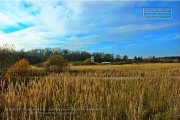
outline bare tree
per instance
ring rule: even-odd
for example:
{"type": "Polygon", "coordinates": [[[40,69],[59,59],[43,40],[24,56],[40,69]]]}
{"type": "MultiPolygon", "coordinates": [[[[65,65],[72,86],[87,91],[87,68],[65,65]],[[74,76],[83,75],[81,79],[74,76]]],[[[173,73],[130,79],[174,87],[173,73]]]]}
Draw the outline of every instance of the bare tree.
{"type": "Polygon", "coordinates": [[[0,78],[4,77],[7,71],[10,67],[10,66],[14,64],[14,63],[17,59],[17,56],[15,50],[15,46],[13,45],[5,44],[1,47],[0,45],[0,78]]]}
{"type": "Polygon", "coordinates": [[[124,55],[122,59],[123,59],[123,61],[127,62],[129,58],[128,57],[127,55],[124,55]]]}

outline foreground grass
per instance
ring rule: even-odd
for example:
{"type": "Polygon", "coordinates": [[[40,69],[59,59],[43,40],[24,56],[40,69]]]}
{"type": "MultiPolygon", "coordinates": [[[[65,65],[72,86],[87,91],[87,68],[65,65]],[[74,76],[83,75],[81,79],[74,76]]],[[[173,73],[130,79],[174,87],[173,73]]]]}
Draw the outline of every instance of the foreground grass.
{"type": "Polygon", "coordinates": [[[2,85],[2,89],[0,96],[0,103],[1,119],[30,119],[28,120],[45,119],[49,120],[52,119],[63,119],[92,120],[98,119],[107,120],[111,119],[128,120],[134,119],[143,120],[150,119],[157,120],[161,119],[166,120],[175,119],[179,120],[180,107],[179,103],[180,97],[180,79],[174,76],[180,76],[180,64],[140,64],[140,65],[106,66],[84,66],[72,67],[72,73],[51,74],[50,76],[56,76],[56,78],[51,79],[47,77],[43,78],[35,78],[30,81],[28,85],[26,85],[22,82],[10,83],[7,89],[2,85]],[[120,78],[116,80],[112,77],[138,77],[135,79],[120,78]],[[102,80],[101,77],[109,77],[106,80],[102,80]]]}

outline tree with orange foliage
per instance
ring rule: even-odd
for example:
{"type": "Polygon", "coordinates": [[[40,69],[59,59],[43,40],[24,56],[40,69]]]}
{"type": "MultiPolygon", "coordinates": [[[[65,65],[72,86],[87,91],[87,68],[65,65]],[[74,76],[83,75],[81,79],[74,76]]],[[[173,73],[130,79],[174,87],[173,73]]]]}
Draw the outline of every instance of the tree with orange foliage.
{"type": "Polygon", "coordinates": [[[32,70],[30,65],[29,64],[28,60],[26,59],[21,59],[15,63],[12,67],[10,67],[6,74],[7,79],[8,78],[12,78],[10,79],[15,80],[18,78],[16,77],[19,77],[18,80],[19,78],[24,79],[26,77],[28,77],[31,71],[32,70]]]}
{"type": "Polygon", "coordinates": [[[55,72],[59,72],[68,71],[70,70],[70,67],[68,62],[65,58],[60,55],[54,55],[50,57],[47,61],[43,63],[46,68],[47,71],[55,72]]]}
{"type": "Polygon", "coordinates": [[[91,65],[92,63],[91,64],[91,59],[89,58],[84,61],[84,65],[91,65]]]}

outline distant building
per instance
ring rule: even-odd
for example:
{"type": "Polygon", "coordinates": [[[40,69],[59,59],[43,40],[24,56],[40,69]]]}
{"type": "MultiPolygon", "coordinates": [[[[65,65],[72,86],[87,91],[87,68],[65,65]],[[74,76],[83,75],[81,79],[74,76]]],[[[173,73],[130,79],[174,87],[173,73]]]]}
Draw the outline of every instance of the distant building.
{"type": "Polygon", "coordinates": [[[94,63],[94,56],[91,56],[91,62],[94,63]]]}
{"type": "Polygon", "coordinates": [[[110,64],[110,62],[102,62],[102,64],[110,64]]]}

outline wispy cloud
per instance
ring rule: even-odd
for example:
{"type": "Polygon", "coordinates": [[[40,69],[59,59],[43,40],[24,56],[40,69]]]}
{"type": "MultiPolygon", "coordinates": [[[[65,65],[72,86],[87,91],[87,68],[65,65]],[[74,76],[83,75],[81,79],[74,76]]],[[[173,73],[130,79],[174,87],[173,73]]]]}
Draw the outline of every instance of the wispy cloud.
{"type": "Polygon", "coordinates": [[[155,37],[157,38],[153,40],[157,42],[170,41],[179,40],[180,38],[180,33],[169,33],[171,34],[167,34],[163,36],[155,37]]]}
{"type": "Polygon", "coordinates": [[[169,27],[174,25],[178,25],[174,23],[159,24],[155,24],[153,23],[151,24],[134,24],[126,25],[118,27],[117,26],[117,31],[129,32],[132,31],[149,31],[161,29],[169,27]]]}
{"type": "MultiPolygon", "coordinates": [[[[142,7],[150,7],[156,5],[151,2],[143,1],[145,2],[134,2],[130,1],[126,2],[113,1],[80,1],[76,2],[70,1],[55,1],[57,0],[49,1],[43,1],[26,0],[22,1],[8,1],[0,3],[0,23],[0,45],[7,43],[16,45],[18,49],[24,48],[29,49],[35,48],[52,47],[57,47],[57,46],[73,50],[88,50],[92,48],[96,51],[97,50],[109,50],[113,51],[113,48],[117,48],[119,45],[123,48],[127,48],[134,47],[140,45],[144,43],[149,39],[154,38],[155,43],[155,36],[163,37],[165,33],[162,32],[165,31],[167,33],[168,29],[173,28],[180,25],[175,18],[171,20],[146,20],[142,18],[142,7]],[[150,38],[146,37],[148,36],[153,36],[150,38]]],[[[169,36],[169,38],[179,39],[179,33],[173,36],[169,36]]],[[[177,33],[177,27],[175,31],[168,33],[168,34],[177,33]]]]}

